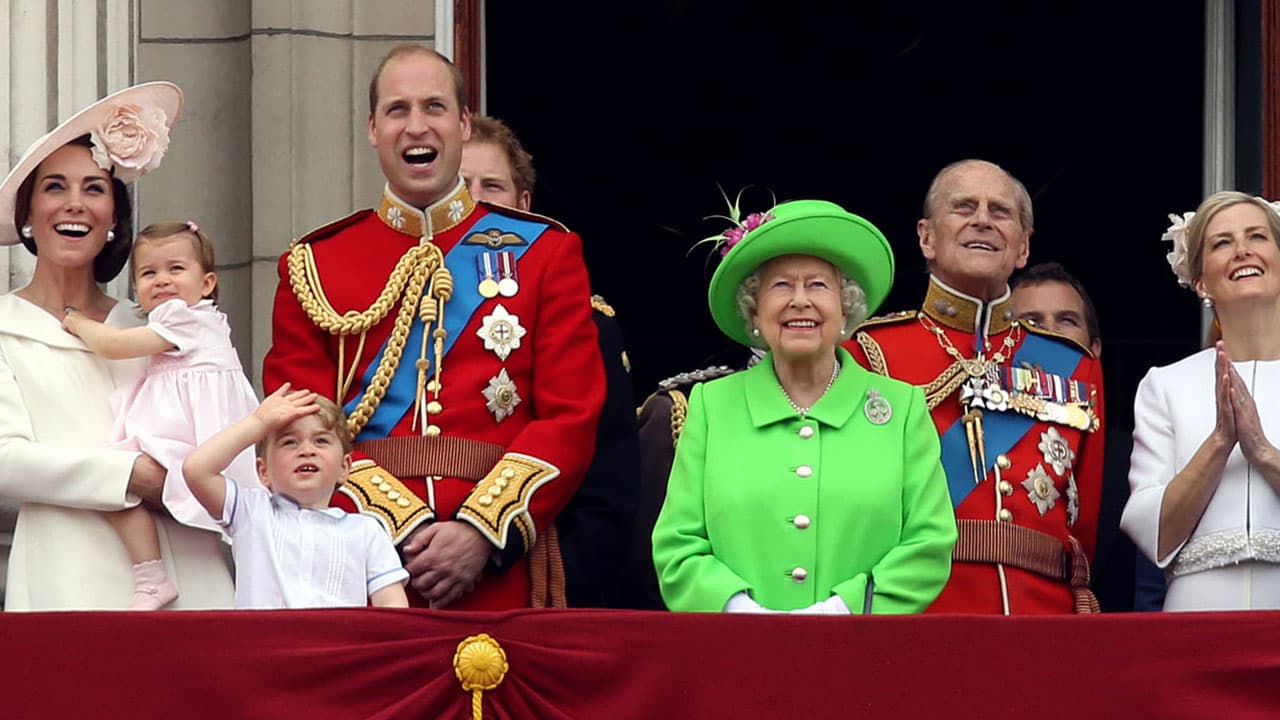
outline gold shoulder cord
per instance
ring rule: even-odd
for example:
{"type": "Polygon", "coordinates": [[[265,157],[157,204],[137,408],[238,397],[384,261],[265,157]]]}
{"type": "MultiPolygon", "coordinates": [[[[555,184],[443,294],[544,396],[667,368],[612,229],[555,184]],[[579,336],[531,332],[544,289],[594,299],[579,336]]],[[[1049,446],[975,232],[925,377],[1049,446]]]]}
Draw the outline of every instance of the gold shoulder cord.
{"type": "Polygon", "coordinates": [[[684,393],[673,389],[668,393],[672,403],[670,419],[673,447],[678,443],[687,415],[688,401],[684,393]]]}
{"type": "MultiPolygon", "coordinates": [[[[325,297],[310,244],[299,243],[289,251],[288,264],[291,286],[303,310],[318,327],[339,337],[338,377],[336,383],[336,396],[340,402],[354,380],[363,351],[367,331],[383,320],[398,299],[400,305],[386,350],[370,383],[347,421],[352,435],[358,434],[368,421],[386,393],[387,386],[399,365],[415,311],[428,323],[443,316],[443,305],[452,291],[452,282],[439,248],[427,240],[404,252],[375,302],[363,312],[349,311],[340,315],[325,297]],[[345,337],[359,333],[359,342],[355,356],[348,367],[344,359],[345,337]],[[433,280],[433,296],[438,303],[429,303],[423,292],[429,278],[433,280]]],[[[444,331],[442,327],[435,330],[436,345],[435,386],[438,390],[444,331]]],[[[420,390],[426,365],[420,360],[418,364],[420,390]]],[[[420,391],[415,399],[415,407],[422,396],[420,391]]],[[[422,354],[426,354],[425,333],[422,354]]]]}
{"type": "Polygon", "coordinates": [[[867,356],[872,371],[883,376],[889,376],[886,362],[881,349],[879,345],[871,336],[864,332],[856,332],[855,338],[859,345],[867,356]]]}

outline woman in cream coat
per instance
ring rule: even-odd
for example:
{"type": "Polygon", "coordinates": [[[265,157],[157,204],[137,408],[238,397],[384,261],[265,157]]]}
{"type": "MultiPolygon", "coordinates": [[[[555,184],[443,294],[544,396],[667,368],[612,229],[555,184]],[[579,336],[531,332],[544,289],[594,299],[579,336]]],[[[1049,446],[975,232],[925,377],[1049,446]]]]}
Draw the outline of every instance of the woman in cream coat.
{"type": "Polygon", "coordinates": [[[1135,402],[1134,446],[1130,472],[1131,494],[1120,523],[1140,550],[1166,571],[1169,581],[1164,610],[1211,610],[1280,608],[1280,455],[1272,440],[1280,438],[1280,406],[1273,401],[1255,403],[1254,398],[1273,398],[1280,384],[1280,217],[1267,201],[1238,192],[1220,192],[1205,200],[1187,225],[1178,217],[1166,237],[1175,241],[1169,260],[1181,283],[1192,288],[1215,313],[1223,340],[1170,366],[1153,368],[1140,383],[1135,402]]]}
{"type": "MultiPolygon", "coordinates": [[[[115,276],[127,261],[132,240],[129,201],[124,183],[156,167],[168,142],[168,130],[181,112],[181,91],[170,83],[148,83],[119,92],[88,107],[33,144],[0,186],[0,245],[21,242],[38,257],[30,284],[0,299],[0,496],[21,503],[9,561],[5,610],[120,609],[128,606],[134,590],[129,557],[102,511],[118,510],[144,499],[158,505],[165,470],[144,454],[106,449],[114,427],[109,395],[138,377],[146,360],[110,361],[97,357],[60,325],[67,306],[117,326],[135,326],[144,320],[133,305],[106,296],[97,285],[115,276]]],[[[231,607],[232,581],[216,534],[181,526],[163,517],[159,531],[162,556],[180,593],[172,608],[231,607]]]]}
{"type": "Polygon", "coordinates": [[[694,387],[673,465],[666,498],[653,532],[653,552],[661,591],[668,608],[679,611],[788,612],[808,614],[915,613],[930,605],[948,579],[957,528],[940,459],[939,440],[920,389],[864,371],[838,343],[886,296],[893,277],[893,256],[883,236],[867,221],[823,200],[785,202],[726,234],[727,253],[712,279],[708,300],[717,326],[734,341],[768,347],[770,352],[753,368],[694,387]]]}

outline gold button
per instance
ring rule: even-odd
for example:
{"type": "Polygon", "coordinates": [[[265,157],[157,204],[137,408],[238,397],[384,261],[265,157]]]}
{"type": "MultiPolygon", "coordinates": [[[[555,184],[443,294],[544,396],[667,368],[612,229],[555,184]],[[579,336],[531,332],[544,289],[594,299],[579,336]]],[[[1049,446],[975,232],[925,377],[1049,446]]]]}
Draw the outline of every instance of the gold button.
{"type": "Polygon", "coordinates": [[[390,484],[386,482],[382,482],[378,487],[379,490],[385,493],[389,492],[393,488],[390,484]]]}
{"type": "Polygon", "coordinates": [[[808,425],[804,425],[799,429],[798,434],[801,439],[808,439],[814,436],[815,432],[813,427],[808,425]]]}
{"type": "Polygon", "coordinates": [[[400,497],[400,493],[394,490],[390,490],[387,494],[388,499],[393,500],[393,501],[400,497]]]}
{"type": "Polygon", "coordinates": [[[487,491],[489,495],[496,497],[502,493],[502,488],[496,485],[492,485],[487,491]]]}
{"type": "Polygon", "coordinates": [[[790,573],[791,578],[797,583],[803,583],[807,578],[807,570],[802,567],[795,567],[790,573]]]}
{"type": "Polygon", "coordinates": [[[1010,496],[1013,492],[1013,487],[1011,483],[1007,481],[999,481],[998,488],[1000,493],[1005,496],[1010,496]]]}
{"type": "Polygon", "coordinates": [[[438,414],[443,410],[442,405],[437,401],[433,400],[428,402],[426,407],[428,414],[438,414]]]}
{"type": "Polygon", "coordinates": [[[1007,509],[1001,509],[998,514],[999,520],[1003,522],[1010,522],[1012,519],[1012,513],[1007,509]]]}
{"type": "Polygon", "coordinates": [[[479,504],[486,506],[490,505],[493,501],[491,496],[487,495],[481,495],[478,499],[479,504]]]}
{"type": "Polygon", "coordinates": [[[501,477],[499,477],[494,480],[495,485],[500,488],[506,488],[508,484],[508,479],[501,477]]]}
{"type": "Polygon", "coordinates": [[[1048,483],[1042,478],[1036,478],[1034,485],[1037,495],[1044,496],[1048,495],[1048,483]]]}
{"type": "Polygon", "coordinates": [[[1012,464],[1008,456],[1004,454],[997,455],[996,463],[999,468],[1003,470],[1006,470],[1010,469],[1012,464]]]}
{"type": "Polygon", "coordinates": [[[434,379],[427,382],[426,386],[426,390],[433,393],[438,392],[441,388],[441,384],[434,379]]]}
{"type": "Polygon", "coordinates": [[[500,476],[509,480],[514,478],[516,475],[516,471],[512,468],[508,467],[503,469],[500,474],[500,476]]]}
{"type": "Polygon", "coordinates": [[[802,530],[807,528],[811,525],[811,520],[807,515],[799,514],[793,520],[793,525],[797,528],[802,530]]]}
{"type": "Polygon", "coordinates": [[[400,497],[396,502],[397,505],[401,507],[409,507],[410,503],[409,499],[405,497],[400,497]]]}
{"type": "Polygon", "coordinates": [[[802,478],[807,478],[813,476],[813,470],[810,466],[802,465],[797,467],[795,471],[796,475],[802,478]]]}
{"type": "Polygon", "coordinates": [[[425,433],[427,436],[434,437],[440,435],[441,431],[441,427],[434,425],[430,425],[426,428],[425,433]]]}

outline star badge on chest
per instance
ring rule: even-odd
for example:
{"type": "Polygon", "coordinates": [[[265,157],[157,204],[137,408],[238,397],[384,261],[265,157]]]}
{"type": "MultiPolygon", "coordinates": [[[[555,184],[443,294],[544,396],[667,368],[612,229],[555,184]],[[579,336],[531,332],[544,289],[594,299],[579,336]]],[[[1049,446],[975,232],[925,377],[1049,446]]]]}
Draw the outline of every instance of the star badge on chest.
{"type": "Polygon", "coordinates": [[[521,401],[514,382],[509,376],[504,367],[498,374],[490,379],[487,387],[483,389],[482,393],[486,399],[486,408],[494,414],[496,421],[500,422],[512,414],[515,408],[521,401]]]}
{"type": "Polygon", "coordinates": [[[522,338],[527,334],[527,330],[521,326],[517,315],[510,314],[500,303],[494,309],[492,313],[483,317],[481,326],[476,332],[477,336],[481,338],[486,350],[492,350],[501,360],[505,361],[512,351],[520,347],[522,338]]]}

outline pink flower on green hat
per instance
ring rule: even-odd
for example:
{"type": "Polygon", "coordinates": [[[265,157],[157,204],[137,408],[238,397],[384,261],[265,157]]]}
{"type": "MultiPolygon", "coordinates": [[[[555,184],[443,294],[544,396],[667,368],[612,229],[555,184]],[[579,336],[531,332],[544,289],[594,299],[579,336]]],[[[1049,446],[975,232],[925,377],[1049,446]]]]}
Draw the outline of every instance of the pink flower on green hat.
{"type": "Polygon", "coordinates": [[[721,256],[727,255],[730,249],[743,239],[746,234],[774,218],[771,213],[757,213],[750,213],[737,227],[732,227],[723,233],[724,242],[721,248],[721,256]]]}

